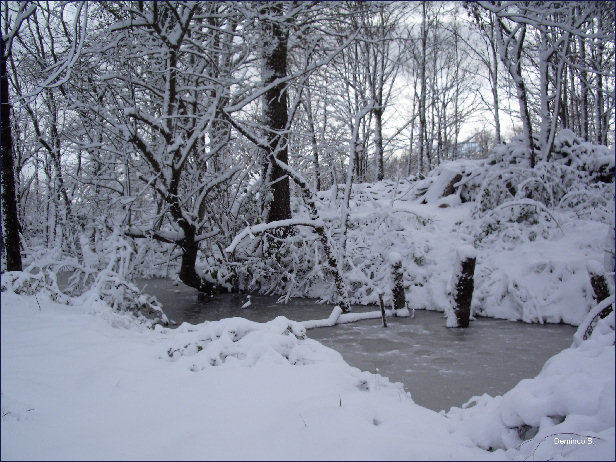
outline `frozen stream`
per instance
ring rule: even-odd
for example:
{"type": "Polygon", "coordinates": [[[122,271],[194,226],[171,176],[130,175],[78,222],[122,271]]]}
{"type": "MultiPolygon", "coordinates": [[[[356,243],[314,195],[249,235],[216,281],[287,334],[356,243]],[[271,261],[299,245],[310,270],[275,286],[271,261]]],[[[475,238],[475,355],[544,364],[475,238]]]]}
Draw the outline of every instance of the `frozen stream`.
{"type": "MultiPolygon", "coordinates": [[[[416,311],[415,318],[388,318],[388,328],[383,328],[379,318],[331,327],[308,330],[308,336],[340,352],[348,363],[361,369],[379,373],[403,384],[416,403],[437,411],[461,405],[473,396],[485,393],[493,395],[503,394],[517,384],[521,379],[535,377],[548,358],[570,345],[575,328],[567,325],[541,325],[482,318],[473,321],[468,329],[446,329],[442,312],[416,311]]],[[[332,305],[321,305],[307,299],[294,299],[285,304],[276,303],[277,297],[252,295],[251,306],[245,309],[240,308],[247,299],[246,295],[221,295],[210,301],[198,301],[195,290],[181,284],[175,287],[169,279],[139,280],[138,286],[159,299],[168,317],[178,323],[187,322],[194,324],[205,321],[237,316],[260,322],[268,321],[279,315],[298,321],[327,318],[332,310],[332,305]]],[[[356,306],[354,311],[372,311],[378,308],[356,306]]]]}

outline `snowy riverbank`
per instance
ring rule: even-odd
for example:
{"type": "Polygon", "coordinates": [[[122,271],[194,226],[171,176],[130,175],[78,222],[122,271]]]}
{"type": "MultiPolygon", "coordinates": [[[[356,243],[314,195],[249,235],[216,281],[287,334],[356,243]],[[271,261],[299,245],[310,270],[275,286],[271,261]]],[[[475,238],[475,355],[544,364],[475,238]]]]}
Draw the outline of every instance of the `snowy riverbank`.
{"type": "Polygon", "coordinates": [[[468,411],[453,410],[449,417],[418,406],[402,388],[383,377],[349,367],[338,353],[304,337],[301,325],[281,317],[264,325],[237,318],[193,326],[185,324],[176,330],[157,328],[153,331],[137,325],[126,315],[118,314],[102,304],[68,306],[56,304],[43,295],[25,297],[6,292],[2,294],[2,459],[168,459],[350,459],[421,460],[498,459],[518,457],[515,438],[503,439],[497,435],[518,432],[506,426],[536,423],[511,417],[525,397],[529,399],[575,365],[573,380],[564,381],[543,410],[577,397],[574,405],[561,409],[572,414],[556,430],[541,422],[540,437],[547,431],[571,431],[599,437],[593,447],[550,445],[549,455],[575,459],[583,455],[596,459],[614,457],[614,364],[613,329],[574,350],[566,350],[562,360],[552,359],[532,387],[519,385],[511,398],[481,398],[479,405],[468,411]]]}

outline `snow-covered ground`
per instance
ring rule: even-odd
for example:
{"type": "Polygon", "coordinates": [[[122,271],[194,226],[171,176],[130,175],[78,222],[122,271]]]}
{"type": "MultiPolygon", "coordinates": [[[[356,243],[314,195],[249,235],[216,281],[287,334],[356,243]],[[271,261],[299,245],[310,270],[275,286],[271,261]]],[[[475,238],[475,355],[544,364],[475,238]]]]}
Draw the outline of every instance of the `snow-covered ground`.
{"type": "Polygon", "coordinates": [[[3,292],[1,308],[2,460],[171,459],[273,459],[496,460],[529,455],[529,449],[539,445],[535,456],[574,459],[612,459],[614,454],[614,314],[602,322],[591,339],[554,357],[535,380],[524,381],[502,398],[479,397],[477,406],[441,415],[413,403],[409,395],[383,377],[349,367],[337,352],[305,337],[302,325],[281,317],[263,325],[237,317],[193,326],[185,323],[177,329],[146,329],[129,315],[115,312],[100,302],[70,306],[54,303],[46,295],[26,296],[3,292]],[[521,425],[540,426],[538,435],[525,443],[517,437],[521,425]],[[556,438],[593,440],[593,444],[553,443],[556,438]]]}
{"type": "Polygon", "coordinates": [[[174,330],[160,329],[153,331],[128,328],[120,316],[102,307],[75,307],[59,305],[39,297],[40,311],[35,298],[2,294],[2,459],[182,459],[476,459],[494,459],[498,457],[475,447],[467,437],[449,432],[446,418],[414,404],[398,385],[391,384],[385,379],[347,366],[338,353],[302,336],[300,325],[281,318],[264,325],[237,318],[174,330]]]}

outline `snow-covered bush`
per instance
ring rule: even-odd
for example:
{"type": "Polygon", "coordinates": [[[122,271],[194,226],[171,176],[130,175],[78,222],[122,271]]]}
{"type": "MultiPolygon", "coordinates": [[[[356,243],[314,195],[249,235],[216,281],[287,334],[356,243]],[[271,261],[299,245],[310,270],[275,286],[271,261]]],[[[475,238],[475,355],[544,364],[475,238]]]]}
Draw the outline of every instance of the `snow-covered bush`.
{"type": "Polygon", "coordinates": [[[291,297],[309,296],[316,289],[333,294],[334,288],[333,281],[328,275],[328,270],[318,237],[310,228],[298,226],[294,228],[291,235],[274,247],[270,245],[273,236],[267,233],[260,234],[243,240],[235,252],[235,261],[223,263],[205,270],[205,274],[215,274],[219,280],[226,275],[227,281],[233,277],[237,288],[242,291],[253,291],[269,295],[280,295],[282,299],[287,300],[291,297]]]}
{"type": "Polygon", "coordinates": [[[608,157],[614,157],[613,149],[584,142],[565,129],[556,139],[553,155],[549,161],[540,161],[531,169],[521,148],[521,140],[515,138],[510,144],[497,146],[484,165],[487,170],[472,207],[472,219],[463,224],[463,230],[474,238],[474,242],[480,251],[476,275],[475,295],[473,301],[474,313],[534,322],[563,322],[578,324],[593,304],[593,293],[585,263],[600,257],[608,226],[613,220],[614,193],[613,161],[608,162],[608,157]],[[612,177],[604,175],[611,167],[612,177]]]}
{"type": "Polygon", "coordinates": [[[80,298],[89,302],[96,300],[102,300],[116,311],[132,313],[139,319],[149,324],[167,324],[168,320],[160,304],[155,297],[141,293],[139,289],[131,282],[134,263],[134,244],[116,230],[104,244],[104,259],[107,263],[106,267],[98,272],[90,288],[80,298]]]}
{"type": "Polygon", "coordinates": [[[3,273],[1,283],[2,292],[8,291],[24,295],[44,294],[54,301],[68,305],[91,304],[101,300],[117,312],[124,312],[133,314],[139,322],[152,326],[158,323],[167,325],[168,320],[156,298],[143,293],[131,282],[134,263],[134,251],[133,244],[116,232],[104,242],[104,250],[97,261],[106,263],[105,269],[99,270],[96,266],[80,264],[75,258],[65,257],[56,251],[48,252],[39,252],[24,271],[3,273]]]}
{"type": "Polygon", "coordinates": [[[510,248],[521,242],[531,242],[539,238],[547,240],[555,236],[558,232],[562,232],[562,228],[552,212],[542,203],[531,199],[510,201],[495,207],[487,212],[482,219],[475,222],[475,227],[473,231],[475,237],[474,244],[480,246],[500,244],[510,248]]]}
{"type": "Polygon", "coordinates": [[[433,170],[423,179],[415,182],[410,191],[411,197],[428,204],[434,203],[441,204],[447,196],[455,195],[462,203],[474,201],[480,189],[486,175],[485,160],[460,159],[458,160],[444,163],[433,170]]]}
{"type": "Polygon", "coordinates": [[[46,294],[54,301],[65,304],[70,304],[72,297],[83,294],[92,283],[95,273],[84,266],[78,263],[76,259],[62,256],[57,252],[52,252],[45,254],[38,254],[23,271],[8,272],[2,273],[1,292],[8,291],[24,295],[46,294]]]}

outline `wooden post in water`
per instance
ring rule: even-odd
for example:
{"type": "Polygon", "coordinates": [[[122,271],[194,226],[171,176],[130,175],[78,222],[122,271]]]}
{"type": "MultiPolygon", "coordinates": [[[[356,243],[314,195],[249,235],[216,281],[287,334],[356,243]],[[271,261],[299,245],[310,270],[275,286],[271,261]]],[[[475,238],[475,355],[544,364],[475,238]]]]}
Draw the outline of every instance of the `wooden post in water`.
{"type": "Polygon", "coordinates": [[[380,305],[381,313],[382,317],[383,327],[387,328],[386,315],[383,300],[382,295],[380,292],[378,295],[380,305]]]}
{"type": "Polygon", "coordinates": [[[474,287],[474,272],[476,260],[476,250],[470,246],[463,246],[457,249],[457,259],[452,278],[453,312],[453,317],[450,315],[447,322],[447,327],[454,327],[467,328],[469,323],[471,304],[474,287]]]}
{"type": "Polygon", "coordinates": [[[392,288],[393,308],[393,315],[399,317],[409,317],[409,311],[406,305],[406,300],[403,280],[402,259],[401,255],[395,252],[391,252],[389,255],[389,260],[391,267],[392,288]]]}

